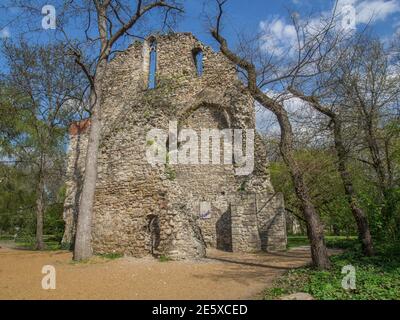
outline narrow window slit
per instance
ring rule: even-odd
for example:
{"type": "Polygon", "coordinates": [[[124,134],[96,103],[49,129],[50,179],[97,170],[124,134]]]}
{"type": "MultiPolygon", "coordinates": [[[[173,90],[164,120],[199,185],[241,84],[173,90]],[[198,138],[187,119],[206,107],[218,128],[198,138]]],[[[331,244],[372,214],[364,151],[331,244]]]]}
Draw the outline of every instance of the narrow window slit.
{"type": "Polygon", "coordinates": [[[203,75],[203,52],[202,50],[198,48],[193,50],[193,56],[196,68],[197,76],[199,76],[199,77],[203,75]]]}
{"type": "Polygon", "coordinates": [[[149,89],[153,89],[156,88],[156,82],[157,62],[157,48],[156,41],[152,41],[150,45],[150,53],[149,72],[148,87],[149,89]]]}

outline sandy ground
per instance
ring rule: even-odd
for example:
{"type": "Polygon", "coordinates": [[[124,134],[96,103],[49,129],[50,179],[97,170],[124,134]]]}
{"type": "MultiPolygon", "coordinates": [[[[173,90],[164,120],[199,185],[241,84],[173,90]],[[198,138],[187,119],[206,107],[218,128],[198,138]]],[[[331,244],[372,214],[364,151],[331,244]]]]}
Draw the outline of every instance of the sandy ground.
{"type": "Polygon", "coordinates": [[[308,248],[297,248],[284,253],[270,254],[236,254],[223,252],[215,250],[208,250],[207,258],[199,261],[169,262],[160,262],[152,258],[139,259],[129,258],[123,258],[115,260],[108,260],[97,257],[88,263],[71,263],[72,254],[66,251],[40,252],[10,249],[3,246],[0,250],[0,299],[139,299],[143,300],[158,299],[172,300],[179,299],[187,300],[196,299],[202,300],[215,299],[253,299],[259,297],[262,290],[270,285],[272,281],[286,270],[304,265],[309,262],[309,255],[308,248]],[[43,265],[53,265],[56,270],[56,290],[44,290],[41,286],[41,281],[44,276],[41,272],[43,265]]]}

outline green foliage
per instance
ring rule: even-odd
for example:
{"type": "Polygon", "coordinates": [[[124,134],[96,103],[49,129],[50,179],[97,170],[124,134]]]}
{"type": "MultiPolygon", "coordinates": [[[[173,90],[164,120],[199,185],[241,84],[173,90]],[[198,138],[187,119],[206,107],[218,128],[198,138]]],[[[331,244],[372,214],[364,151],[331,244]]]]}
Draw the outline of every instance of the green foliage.
{"type": "Polygon", "coordinates": [[[273,300],[285,295],[287,295],[289,294],[289,290],[285,288],[275,287],[267,290],[266,290],[265,294],[264,299],[269,300],[273,300]]]}
{"type": "MultiPolygon", "coordinates": [[[[327,234],[342,235],[353,235],[356,231],[354,221],[345,196],[342,183],[336,167],[336,156],[330,152],[322,150],[309,150],[305,149],[296,153],[296,159],[299,165],[304,172],[306,182],[309,187],[313,202],[320,213],[322,220],[326,227],[327,234]]],[[[295,193],[290,174],[286,166],[281,162],[274,162],[270,164],[271,181],[276,191],[283,193],[285,201],[285,206],[299,216],[302,216],[299,203],[295,193]]]]}
{"type": "MultiPolygon", "coordinates": [[[[152,110],[154,107],[163,109],[164,112],[170,112],[172,113],[176,112],[176,106],[172,103],[171,94],[177,89],[182,86],[185,80],[185,75],[175,75],[172,77],[157,77],[156,87],[150,90],[146,90],[143,97],[143,103],[149,106],[149,110],[152,110]]],[[[145,114],[145,118],[151,117],[152,113],[145,114]]]]}
{"type": "Polygon", "coordinates": [[[325,238],[326,242],[326,246],[329,248],[342,249],[357,249],[361,247],[356,236],[326,236],[325,238]]]}
{"type": "Polygon", "coordinates": [[[240,187],[238,189],[239,192],[245,192],[246,190],[247,183],[248,182],[244,181],[240,184],[240,187]]]}
{"type": "Polygon", "coordinates": [[[44,232],[45,234],[52,235],[52,238],[59,243],[61,242],[63,236],[64,230],[64,222],[62,214],[63,214],[63,204],[62,202],[60,203],[56,203],[48,208],[45,213],[45,217],[44,232]]]}
{"type": "Polygon", "coordinates": [[[176,179],[176,171],[171,166],[167,164],[165,167],[165,172],[167,179],[172,181],[176,179]]]}
{"type": "Polygon", "coordinates": [[[34,232],[35,214],[34,216],[35,197],[35,193],[28,178],[30,177],[29,173],[25,170],[22,170],[9,165],[0,165],[0,179],[2,180],[0,184],[0,232],[13,235],[34,232]]]}
{"type": "Polygon", "coordinates": [[[366,209],[372,234],[374,238],[383,241],[396,241],[400,239],[400,187],[395,187],[387,190],[383,198],[373,185],[371,185],[365,182],[362,184],[360,180],[357,181],[359,185],[359,196],[360,204],[366,209]]]}
{"type": "Polygon", "coordinates": [[[353,239],[353,246],[349,243],[346,244],[350,249],[344,253],[331,257],[332,267],[330,271],[317,271],[307,267],[290,271],[275,282],[274,287],[265,291],[265,299],[275,299],[282,295],[300,292],[310,293],[315,298],[321,300],[357,300],[400,299],[400,243],[376,245],[377,253],[375,257],[364,257],[359,252],[358,246],[353,239]],[[356,270],[356,289],[348,291],[342,288],[341,282],[344,276],[341,272],[343,267],[351,264],[356,270]]]}
{"type": "Polygon", "coordinates": [[[158,260],[160,261],[158,262],[168,262],[172,260],[171,258],[165,255],[161,255],[158,260]]]}
{"type": "MultiPolygon", "coordinates": [[[[16,241],[21,243],[28,244],[32,247],[35,241],[36,223],[35,207],[36,203],[36,194],[31,181],[32,177],[26,169],[13,166],[0,164],[0,171],[4,180],[0,185],[0,233],[5,233],[16,237],[16,241]]],[[[64,191],[62,187],[57,194],[52,196],[52,203],[49,203],[44,214],[44,235],[52,235],[49,240],[60,243],[64,232],[64,223],[62,215],[63,211],[64,191]]],[[[53,244],[49,243],[50,247],[53,244]]]]}
{"type": "Polygon", "coordinates": [[[60,247],[61,250],[73,250],[73,244],[68,242],[61,242],[60,247]]]}
{"type": "Polygon", "coordinates": [[[99,256],[106,259],[112,260],[119,259],[123,257],[123,254],[119,253],[106,253],[104,254],[100,254],[99,256]]]}
{"type": "MultiPolygon", "coordinates": [[[[24,234],[26,235],[22,235],[16,239],[15,243],[15,247],[18,248],[30,250],[35,250],[35,248],[36,244],[34,235],[24,234]]],[[[59,241],[55,241],[53,236],[51,235],[43,235],[45,247],[44,250],[51,251],[63,250],[63,249],[59,241]]]]}
{"type": "Polygon", "coordinates": [[[63,185],[59,190],[54,200],[55,202],[47,206],[44,217],[44,234],[51,235],[51,239],[56,242],[61,243],[62,238],[64,233],[64,225],[65,223],[63,219],[63,206],[65,198],[65,186],[63,185]]]}
{"type": "Polygon", "coordinates": [[[1,235],[0,236],[0,241],[9,241],[14,240],[14,236],[9,234],[3,234],[1,235]]]}
{"type": "Polygon", "coordinates": [[[296,247],[309,245],[309,241],[307,237],[305,236],[298,236],[288,235],[287,240],[287,247],[288,249],[296,247]]]}
{"type": "Polygon", "coordinates": [[[383,207],[383,217],[384,231],[381,235],[381,239],[382,238],[388,241],[392,240],[396,241],[400,239],[400,187],[399,187],[388,190],[385,195],[385,201],[383,207]]]}
{"type": "MultiPolygon", "coordinates": [[[[62,188],[65,163],[67,128],[78,112],[76,106],[85,86],[85,78],[72,57],[67,54],[65,44],[29,45],[23,41],[16,44],[11,41],[3,44],[2,52],[9,65],[9,71],[0,84],[0,232],[14,235],[17,241],[28,247],[33,243],[36,230],[36,201],[43,198],[44,216],[44,233],[52,236],[51,241],[60,243],[63,232],[64,224],[62,218],[64,196],[59,192],[62,188]],[[38,190],[44,185],[43,197],[39,197],[38,190]]],[[[53,243],[48,243],[48,247],[54,247],[53,243]]]]}
{"type": "MultiPolygon", "coordinates": [[[[357,243],[357,237],[353,236],[325,236],[325,239],[327,247],[332,248],[337,248],[344,249],[353,248],[357,243]]],[[[288,248],[292,248],[301,246],[305,246],[309,245],[309,239],[305,236],[297,236],[289,235],[288,238],[288,248]]]]}
{"type": "MultiPolygon", "coordinates": [[[[313,202],[320,214],[325,227],[326,235],[343,235],[350,236],[356,234],[356,226],[345,195],[341,179],[338,173],[335,155],[325,150],[303,149],[295,154],[300,167],[304,171],[306,182],[309,187],[313,202]]],[[[376,185],[371,179],[372,172],[370,167],[359,161],[348,158],[348,167],[357,195],[358,204],[366,212],[373,238],[382,241],[389,241],[399,240],[400,234],[400,187],[390,187],[383,198],[376,185]]],[[[271,180],[275,190],[284,193],[285,206],[298,216],[302,216],[300,208],[288,170],[282,162],[273,162],[270,166],[271,180]]],[[[399,168],[400,162],[393,156],[394,160],[392,164],[394,172],[399,168]]],[[[393,154],[399,153],[395,149],[393,154]]]]}

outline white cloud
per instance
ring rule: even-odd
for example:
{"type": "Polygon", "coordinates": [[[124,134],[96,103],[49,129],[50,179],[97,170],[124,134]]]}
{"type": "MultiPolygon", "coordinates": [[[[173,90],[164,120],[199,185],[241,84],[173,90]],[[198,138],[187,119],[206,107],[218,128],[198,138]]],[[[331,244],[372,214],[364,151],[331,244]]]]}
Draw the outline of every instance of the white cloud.
{"type": "Polygon", "coordinates": [[[293,25],[286,23],[284,19],[278,18],[273,18],[269,20],[261,21],[259,26],[263,34],[263,48],[267,51],[274,54],[279,55],[283,54],[285,51],[290,49],[296,43],[297,39],[296,35],[296,31],[293,25]]]}
{"type": "MultiPolygon", "coordinates": [[[[297,44],[296,30],[291,23],[287,23],[284,18],[276,16],[260,22],[259,27],[263,35],[262,40],[263,41],[262,48],[267,52],[278,56],[284,54],[290,54],[290,49],[297,44]]],[[[386,20],[391,15],[400,11],[400,0],[339,0],[337,4],[337,8],[338,20],[341,17],[342,9],[349,5],[354,7],[356,16],[354,25],[370,23],[372,24],[377,22],[386,20]]],[[[328,17],[333,13],[330,11],[324,11],[320,13],[320,17],[308,18],[307,27],[308,33],[318,29],[321,24],[321,18],[328,17]]],[[[306,18],[300,17],[300,23],[306,23],[306,18]]],[[[341,24],[339,20],[337,27],[341,29],[341,24]]]]}
{"type": "Polygon", "coordinates": [[[400,4],[399,0],[339,0],[337,6],[338,12],[347,5],[351,5],[355,8],[356,16],[356,24],[365,23],[374,23],[379,21],[383,21],[392,14],[400,11],[400,4]]]}
{"type": "Polygon", "coordinates": [[[340,10],[341,9],[345,6],[350,5],[355,6],[356,4],[359,0],[338,0],[337,4],[337,8],[340,10]]]}
{"type": "Polygon", "coordinates": [[[0,30],[0,39],[9,38],[11,35],[10,31],[8,27],[6,27],[0,30]]]}

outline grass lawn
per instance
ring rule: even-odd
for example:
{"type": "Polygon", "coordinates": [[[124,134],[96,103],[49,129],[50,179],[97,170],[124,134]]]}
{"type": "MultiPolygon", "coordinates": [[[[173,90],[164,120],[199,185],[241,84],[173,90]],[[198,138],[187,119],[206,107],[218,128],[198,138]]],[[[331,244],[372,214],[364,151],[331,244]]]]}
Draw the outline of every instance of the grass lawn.
{"type": "MultiPolygon", "coordinates": [[[[355,236],[325,236],[326,243],[329,248],[335,248],[346,249],[353,246],[357,241],[357,237],[355,236]]],[[[309,241],[307,237],[305,236],[288,236],[288,248],[292,248],[302,246],[309,245],[309,241]]]]}
{"type": "MultiPolygon", "coordinates": [[[[2,241],[10,243],[17,248],[33,250],[35,249],[35,239],[32,237],[17,237],[15,241],[14,240],[14,236],[12,235],[1,235],[0,237],[0,241],[2,241]]],[[[60,242],[56,240],[53,236],[49,235],[44,235],[43,237],[45,245],[45,250],[58,250],[62,249],[61,246],[60,242]]]]}
{"type": "MultiPolygon", "coordinates": [[[[265,290],[265,299],[276,299],[283,295],[299,292],[303,292],[311,294],[315,299],[322,300],[400,300],[400,244],[396,243],[380,245],[375,244],[376,254],[374,257],[364,257],[360,252],[360,248],[356,238],[338,237],[327,237],[327,246],[346,249],[345,253],[331,257],[332,267],[330,271],[318,271],[308,267],[292,270],[287,273],[276,281],[273,287],[265,290]],[[345,274],[341,274],[343,266],[351,265],[355,267],[356,273],[356,290],[347,290],[343,289],[341,283],[345,274]]],[[[307,244],[305,237],[291,237],[288,239],[289,247],[307,244]]]]}
{"type": "MultiPolygon", "coordinates": [[[[46,240],[44,242],[45,246],[45,250],[53,251],[62,249],[60,243],[56,241],[46,240]]],[[[21,248],[30,250],[34,250],[35,248],[35,243],[22,241],[16,241],[15,244],[17,248],[21,248]]]]}
{"type": "Polygon", "coordinates": [[[7,235],[3,234],[1,235],[0,236],[0,241],[7,241],[14,240],[14,236],[6,234],[7,235]]]}

